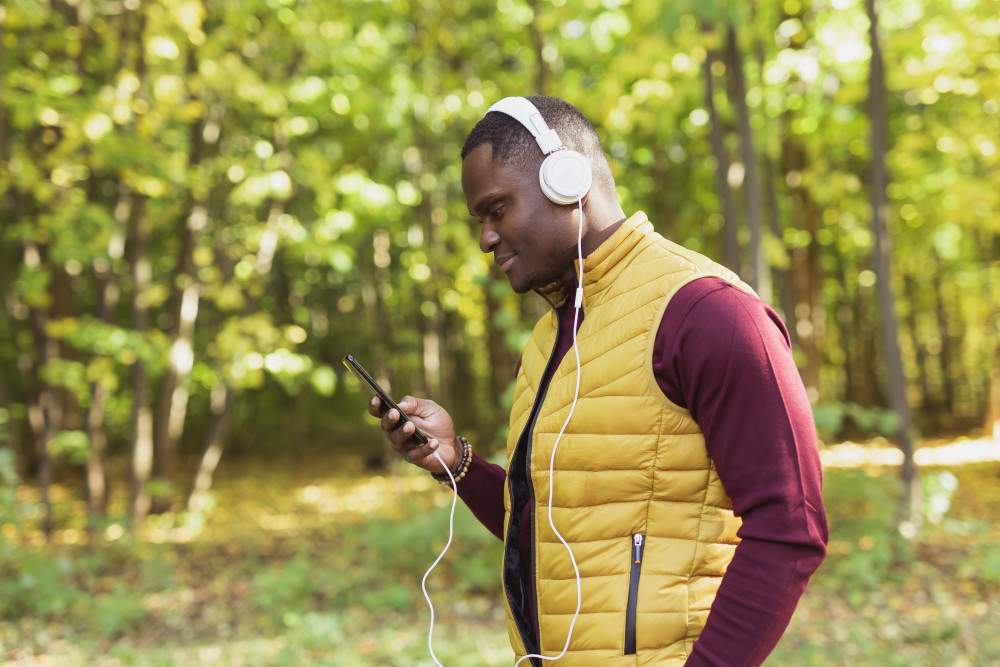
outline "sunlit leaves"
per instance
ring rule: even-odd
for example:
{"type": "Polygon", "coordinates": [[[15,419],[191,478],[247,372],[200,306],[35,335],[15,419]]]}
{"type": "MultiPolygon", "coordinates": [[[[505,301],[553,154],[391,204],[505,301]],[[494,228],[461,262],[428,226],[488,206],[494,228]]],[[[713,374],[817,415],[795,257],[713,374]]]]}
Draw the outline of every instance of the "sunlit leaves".
{"type": "Polygon", "coordinates": [[[53,455],[65,458],[71,465],[84,465],[91,455],[91,449],[89,439],[84,431],[76,430],[64,430],[59,433],[50,444],[50,450],[53,455]]]}
{"type": "MultiPolygon", "coordinates": [[[[196,230],[191,269],[203,301],[193,340],[195,400],[207,405],[210,387],[227,378],[245,388],[266,388],[272,379],[288,390],[338,395],[337,372],[324,365],[347,347],[383,360],[399,386],[472,396],[478,421],[502,423],[487,349],[518,348],[534,313],[483,257],[461,193],[459,151],[466,133],[497,97],[541,92],[571,99],[593,120],[606,145],[626,212],[642,209],[671,237],[717,258],[720,217],[704,92],[706,54],[724,45],[724,26],[733,25],[742,43],[753,140],[773,182],[775,227],[763,239],[771,267],[788,268],[791,254],[816,246],[823,276],[819,307],[828,315],[825,360],[839,369],[846,361],[843,345],[860,337],[842,310],[871,291],[867,191],[870,144],[867,115],[868,25],[860,0],[742,4],[727,2],[455,2],[315,2],[196,0],[112,4],[81,0],[68,15],[40,3],[14,0],[3,7],[3,123],[8,149],[0,175],[3,261],[9,262],[8,327],[25,327],[30,309],[58,308],[56,338],[109,375],[123,377],[145,344],[153,356],[169,353],[153,333],[121,340],[132,328],[123,300],[106,326],[93,322],[100,276],[127,298],[132,291],[126,254],[132,199],[142,197],[152,263],[151,330],[172,326],[169,306],[182,256],[179,229],[190,223],[196,230]],[[790,200],[799,187],[811,197],[812,228],[790,200]],[[801,164],[787,164],[791,144],[801,151],[801,164]],[[432,370],[435,351],[446,365],[432,370]],[[14,221],[13,191],[21,208],[14,221]]],[[[930,275],[940,269],[950,298],[942,307],[949,319],[973,322],[965,343],[976,348],[953,363],[952,375],[975,375],[995,345],[986,334],[997,296],[989,252],[998,228],[1000,147],[994,127],[1000,115],[1000,22],[988,2],[888,1],[883,12],[891,92],[890,225],[901,264],[895,280],[916,280],[914,346],[939,360],[949,341],[939,335],[930,275]]],[[[737,119],[724,87],[731,73],[716,60],[714,99],[726,128],[737,119]]],[[[747,165],[732,161],[730,186],[742,188],[747,165]]]]}
{"type": "MultiPolygon", "coordinates": [[[[168,346],[161,332],[152,331],[145,334],[129,329],[100,321],[91,317],[67,318],[48,323],[48,334],[92,358],[108,357],[112,359],[118,364],[129,366],[141,359],[155,370],[163,366],[168,350],[168,346]]],[[[106,366],[97,362],[93,372],[107,370],[106,366]]],[[[88,380],[96,380],[99,378],[88,372],[88,380]]],[[[66,376],[66,372],[60,371],[57,375],[66,376]]],[[[51,363],[59,364],[60,360],[51,363]]]]}

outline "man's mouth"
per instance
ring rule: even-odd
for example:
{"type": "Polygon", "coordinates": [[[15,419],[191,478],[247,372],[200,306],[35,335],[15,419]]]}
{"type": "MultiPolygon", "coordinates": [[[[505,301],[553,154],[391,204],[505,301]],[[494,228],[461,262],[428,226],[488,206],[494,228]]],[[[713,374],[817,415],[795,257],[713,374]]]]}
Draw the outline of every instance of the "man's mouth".
{"type": "Polygon", "coordinates": [[[516,253],[504,256],[495,258],[495,262],[498,266],[502,272],[506,273],[510,267],[516,257],[516,253]]]}

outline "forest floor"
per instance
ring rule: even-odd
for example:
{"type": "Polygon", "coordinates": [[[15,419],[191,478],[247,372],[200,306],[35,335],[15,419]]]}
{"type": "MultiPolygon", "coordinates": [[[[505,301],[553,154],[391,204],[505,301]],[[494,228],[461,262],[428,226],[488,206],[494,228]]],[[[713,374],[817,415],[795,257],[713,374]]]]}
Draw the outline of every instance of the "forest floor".
{"type": "MultiPolygon", "coordinates": [[[[23,666],[211,665],[241,667],[270,665],[433,666],[427,644],[430,615],[421,590],[421,579],[447,540],[451,496],[425,476],[404,468],[371,475],[357,464],[312,455],[281,461],[270,458],[225,461],[214,490],[215,507],[208,516],[162,515],[151,519],[145,541],[132,540],[116,522],[108,522],[99,544],[91,542],[73,520],[82,509],[71,488],[57,488],[57,518],[63,527],[50,545],[33,545],[29,515],[3,524],[0,539],[0,664],[23,666]]],[[[895,516],[898,471],[891,448],[847,443],[824,448],[825,495],[831,526],[829,555],[804,596],[786,634],[766,665],[1000,665],[1000,523],[1000,444],[965,440],[918,450],[925,510],[911,540],[901,538],[895,516]]],[[[512,665],[498,589],[499,542],[482,530],[460,502],[452,549],[427,580],[435,607],[434,650],[442,665],[512,665]]],[[[32,488],[17,489],[22,507],[31,507],[32,488]]]]}

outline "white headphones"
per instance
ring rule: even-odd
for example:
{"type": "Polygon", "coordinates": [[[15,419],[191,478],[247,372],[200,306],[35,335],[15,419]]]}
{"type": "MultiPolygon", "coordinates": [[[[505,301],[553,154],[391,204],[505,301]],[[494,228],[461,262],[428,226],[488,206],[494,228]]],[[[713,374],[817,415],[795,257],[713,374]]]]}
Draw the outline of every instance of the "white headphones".
{"type": "MultiPolygon", "coordinates": [[[[555,457],[561,439],[573,415],[579,399],[581,359],[576,339],[583,294],[583,258],[582,254],[583,212],[582,198],[589,192],[592,182],[592,174],[589,162],[583,155],[564,146],[556,133],[548,127],[540,113],[528,99],[521,97],[507,97],[494,104],[487,112],[501,112],[519,121],[532,135],[545,155],[539,173],[540,187],[549,200],[561,205],[578,204],[580,213],[577,245],[579,277],[576,293],[572,348],[575,352],[577,372],[574,398],[568,415],[553,445],[549,468],[549,480],[548,517],[550,526],[567,551],[575,574],[577,603],[562,651],[553,657],[536,654],[525,654],[515,663],[516,667],[527,658],[554,661],[563,657],[568,651],[575,624],[582,607],[582,593],[580,573],[572,548],[556,527],[552,515],[555,457]]],[[[426,588],[426,580],[451,546],[454,533],[454,515],[458,497],[455,480],[449,468],[445,466],[453,491],[448,543],[421,580],[423,593],[430,608],[430,628],[428,636],[428,647],[434,663],[439,667],[444,667],[438,660],[433,648],[434,608],[426,588]]],[[[434,451],[434,455],[444,465],[439,454],[434,451]]]]}
{"type": "Polygon", "coordinates": [[[554,203],[562,205],[576,204],[580,211],[577,245],[579,277],[576,290],[572,349],[576,359],[576,384],[572,405],[552,447],[549,469],[549,480],[548,517],[550,526],[567,552],[575,574],[577,601],[577,606],[570,623],[564,647],[558,655],[546,656],[539,654],[528,654],[521,657],[513,667],[518,667],[523,660],[535,658],[548,661],[557,661],[567,653],[582,606],[582,592],[580,572],[572,548],[555,525],[552,513],[555,481],[555,468],[556,452],[577,405],[580,393],[581,365],[580,352],[577,343],[577,332],[583,297],[584,261],[582,251],[583,227],[583,211],[582,198],[589,192],[592,182],[592,172],[588,160],[580,153],[566,148],[556,133],[548,127],[540,113],[528,99],[521,97],[507,97],[494,104],[488,111],[499,111],[516,119],[532,134],[545,156],[539,172],[539,183],[544,194],[554,203]]]}
{"type": "Polygon", "coordinates": [[[546,157],[539,171],[539,181],[541,189],[548,199],[559,205],[576,204],[589,192],[592,182],[592,174],[589,162],[583,155],[564,146],[555,131],[549,128],[541,114],[529,100],[523,97],[507,97],[497,102],[488,109],[487,113],[495,111],[503,113],[520,122],[533,136],[546,157]]]}

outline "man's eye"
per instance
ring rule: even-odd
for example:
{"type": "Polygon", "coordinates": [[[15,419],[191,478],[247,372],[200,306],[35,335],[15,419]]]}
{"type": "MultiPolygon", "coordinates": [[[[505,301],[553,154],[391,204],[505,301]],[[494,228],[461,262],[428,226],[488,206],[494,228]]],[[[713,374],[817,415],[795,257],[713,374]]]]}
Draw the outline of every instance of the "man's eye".
{"type": "Polygon", "coordinates": [[[499,207],[491,211],[490,215],[495,218],[496,218],[500,217],[503,211],[503,207],[499,207]]]}

